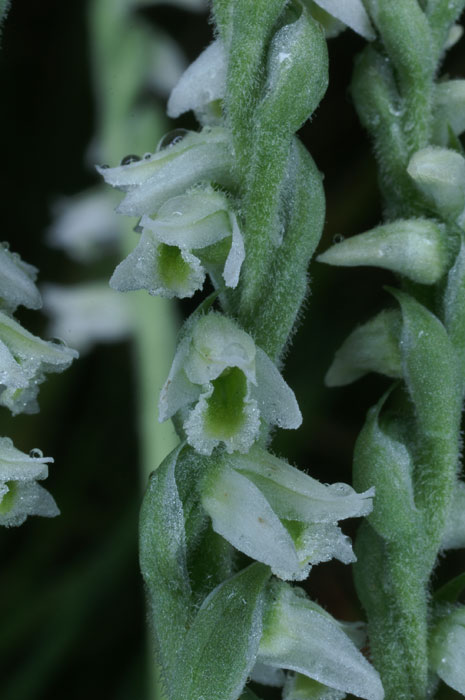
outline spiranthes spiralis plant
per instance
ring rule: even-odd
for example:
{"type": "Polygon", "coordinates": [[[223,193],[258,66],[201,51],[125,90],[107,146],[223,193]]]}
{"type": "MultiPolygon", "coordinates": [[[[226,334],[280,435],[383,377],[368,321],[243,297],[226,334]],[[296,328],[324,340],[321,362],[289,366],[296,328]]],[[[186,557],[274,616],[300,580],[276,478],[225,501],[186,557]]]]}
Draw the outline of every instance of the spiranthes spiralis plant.
{"type": "Polygon", "coordinates": [[[320,173],[295,133],[320,103],[327,86],[327,55],[324,27],[333,34],[343,22],[370,39],[375,35],[361,1],[346,3],[272,0],[215,0],[212,10],[216,39],[187,70],[170,96],[167,113],[174,118],[193,109],[202,129],[173,135],[141,160],[98,170],[109,184],[126,192],[117,209],[121,214],[139,217],[140,242],[112,274],[111,286],[122,291],[145,289],[152,295],[187,298],[203,288],[207,275],[214,290],[187,319],[180,333],[177,350],[159,401],[159,418],[173,420],[181,443],[151,475],[141,514],[140,559],[147,592],[151,628],[165,697],[171,700],[233,700],[257,697],[246,684],[249,678],[271,686],[282,686],[284,698],[341,698],[350,693],[372,700],[382,700],[384,693],[378,674],[359,650],[365,643],[363,629],[338,622],[307,596],[302,588],[286,582],[305,580],[312,566],[335,557],[346,564],[355,560],[351,544],[338,527],[339,520],[370,513],[374,492],[370,485],[359,494],[346,484],[323,485],[270,452],[271,427],[298,428],[302,419],[294,394],[280,373],[283,357],[307,288],[307,266],[321,235],[325,205],[320,173]]]}
{"type": "Polygon", "coordinates": [[[465,585],[463,574],[435,593],[431,589],[431,577],[439,555],[449,549],[465,547],[465,485],[460,476],[460,429],[464,392],[465,314],[465,249],[464,245],[465,161],[459,137],[465,126],[465,82],[439,74],[445,53],[462,34],[456,23],[465,5],[464,1],[369,0],[365,3],[377,40],[362,51],[355,64],[351,93],[359,118],[371,137],[377,159],[385,219],[380,226],[335,245],[318,258],[325,263],[346,266],[371,265],[394,271],[399,285],[386,290],[390,296],[390,307],[354,330],[336,354],[325,381],[332,386],[348,384],[368,372],[379,372],[396,380],[369,413],[356,445],[354,457],[354,487],[375,486],[374,509],[360,529],[356,545],[355,577],[358,593],[367,613],[371,654],[389,699],[421,700],[434,696],[440,679],[464,696],[465,692],[465,639],[463,607],[456,602],[465,585]]]}

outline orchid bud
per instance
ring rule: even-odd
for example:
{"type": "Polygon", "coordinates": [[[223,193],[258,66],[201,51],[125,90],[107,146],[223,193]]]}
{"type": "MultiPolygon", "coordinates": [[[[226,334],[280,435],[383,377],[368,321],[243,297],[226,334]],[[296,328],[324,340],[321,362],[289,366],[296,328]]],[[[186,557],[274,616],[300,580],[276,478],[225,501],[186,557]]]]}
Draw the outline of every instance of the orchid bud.
{"type": "Polygon", "coordinates": [[[0,524],[8,527],[21,525],[29,515],[39,515],[45,517],[54,517],[60,513],[52,496],[36,482],[45,479],[48,475],[48,469],[47,464],[53,462],[52,458],[43,457],[40,450],[34,450],[28,455],[15,448],[10,438],[2,437],[0,441],[0,524]]]}
{"type": "Polygon", "coordinates": [[[385,310],[363,325],[356,328],[346,339],[335,355],[333,362],[326,375],[325,380],[326,385],[330,387],[347,385],[357,380],[369,372],[378,372],[393,378],[400,378],[402,374],[401,352],[399,345],[399,340],[402,326],[400,312],[391,310],[385,310]]]}
{"type": "Polygon", "coordinates": [[[338,520],[366,515],[371,511],[373,489],[358,494],[347,484],[324,485],[256,446],[246,455],[237,454],[217,460],[214,469],[206,475],[202,489],[202,504],[212,519],[213,529],[247,555],[270,566],[274,574],[283,579],[301,580],[307,577],[312,564],[336,558],[347,564],[355,560],[350,541],[337,526],[338,520]]]}
{"type": "Polygon", "coordinates": [[[324,253],[318,256],[317,261],[333,265],[349,267],[363,265],[371,265],[387,269],[405,276],[414,281],[424,284],[432,284],[438,281],[447,270],[447,254],[444,242],[445,235],[442,226],[429,219],[411,219],[409,220],[398,220],[378,227],[335,244],[324,253]]]}
{"type": "Polygon", "coordinates": [[[447,219],[456,218],[461,214],[465,206],[465,159],[457,152],[449,149],[437,147],[426,147],[416,152],[409,161],[407,171],[419,189],[442,216],[447,219]]]}
{"type": "Polygon", "coordinates": [[[184,423],[188,443],[202,454],[210,454],[217,445],[224,444],[228,452],[238,451],[247,452],[258,436],[261,420],[285,428],[297,428],[301,422],[301,415],[293,392],[284,381],[274,364],[260,348],[256,347],[252,337],[239,328],[235,322],[219,313],[212,312],[201,317],[187,330],[178,347],[167,381],[162,389],[159,406],[160,421],[164,421],[183,408],[188,409],[184,423]]]}

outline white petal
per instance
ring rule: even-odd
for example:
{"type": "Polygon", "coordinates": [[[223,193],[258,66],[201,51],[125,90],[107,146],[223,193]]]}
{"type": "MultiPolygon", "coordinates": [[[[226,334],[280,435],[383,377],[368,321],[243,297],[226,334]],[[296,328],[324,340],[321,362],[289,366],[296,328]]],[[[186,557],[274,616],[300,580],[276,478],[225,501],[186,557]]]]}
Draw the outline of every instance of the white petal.
{"type": "Polygon", "coordinates": [[[226,260],[223,275],[226,286],[233,288],[237,286],[239,279],[240,272],[242,264],[245,258],[245,249],[242,235],[238,225],[236,217],[233,212],[229,214],[232,231],[232,241],[230,251],[226,260]]]}
{"type": "Polygon", "coordinates": [[[281,594],[270,617],[269,625],[265,624],[265,628],[259,650],[258,660],[266,664],[296,671],[316,680],[324,685],[370,700],[383,700],[384,692],[377,671],[373,668],[342,630],[336,621],[316,604],[293,592],[291,588],[282,584],[281,594]]]}
{"type": "Polygon", "coordinates": [[[54,462],[52,457],[31,456],[15,448],[10,438],[2,437],[0,440],[0,482],[15,481],[29,481],[39,479],[45,479],[48,475],[48,468],[46,464],[54,462]]]}
{"type": "Polygon", "coordinates": [[[255,383],[255,366],[256,350],[254,342],[251,336],[238,327],[234,321],[218,313],[212,312],[200,318],[193,329],[192,338],[192,346],[185,362],[186,373],[193,383],[204,385],[217,378],[227,367],[237,367],[244,372],[249,382],[255,383]]]}
{"type": "Polygon", "coordinates": [[[190,110],[201,110],[205,104],[224,97],[226,85],[226,74],[227,68],[225,51],[221,39],[216,39],[210,46],[205,49],[193,63],[186,70],[172,92],[168,102],[167,109],[168,116],[175,118],[190,110]]]}
{"type": "Polygon", "coordinates": [[[265,665],[259,662],[257,662],[251,672],[251,680],[260,684],[275,687],[282,687],[285,682],[285,674],[283,670],[265,665]]]}
{"type": "Polygon", "coordinates": [[[197,148],[191,148],[182,152],[175,158],[166,160],[153,176],[142,182],[138,187],[131,189],[117,208],[118,213],[130,216],[140,216],[144,214],[154,214],[167,199],[183,194],[187,189],[200,182],[216,182],[227,187],[234,186],[233,165],[229,145],[224,142],[201,143],[197,148]]]}
{"type": "Polygon", "coordinates": [[[334,523],[345,518],[364,516],[372,511],[373,488],[359,495],[349,485],[340,483],[329,485],[323,484],[264,450],[255,446],[248,455],[237,455],[230,462],[231,466],[243,472],[258,484],[275,511],[284,518],[306,522],[334,523]]]}
{"type": "Polygon", "coordinates": [[[209,406],[208,401],[214,390],[212,383],[206,392],[201,395],[197,404],[191,411],[187,419],[184,423],[188,443],[194,447],[201,454],[210,455],[215,447],[223,443],[227,452],[231,454],[236,451],[246,453],[258,437],[260,425],[259,413],[255,400],[245,397],[241,410],[241,419],[240,424],[232,433],[229,425],[223,426],[215,425],[213,429],[209,420],[209,406]]]}
{"type": "Polygon", "coordinates": [[[110,280],[110,286],[114,289],[123,292],[145,289],[152,295],[170,298],[176,297],[181,298],[191,297],[196,291],[202,288],[205,278],[205,272],[198,258],[186,251],[171,247],[181,258],[187,269],[187,275],[183,272],[181,278],[176,278],[174,268],[171,274],[169,269],[164,271],[160,258],[163,244],[159,244],[152,231],[144,228],[139,242],[135,249],[117,266],[110,280]]]}
{"type": "Polygon", "coordinates": [[[152,231],[157,240],[168,245],[174,245],[186,250],[200,249],[211,245],[231,235],[231,227],[227,212],[228,208],[228,202],[226,197],[210,188],[206,189],[199,189],[170,199],[159,209],[156,217],[143,216],[140,223],[141,228],[147,228],[152,231]]]}
{"type": "Polygon", "coordinates": [[[16,490],[12,507],[5,513],[1,513],[1,502],[0,505],[0,524],[8,527],[21,525],[29,515],[36,515],[44,517],[56,517],[60,512],[52,496],[43,488],[34,481],[31,482],[17,483],[16,490]]]}
{"type": "Polygon", "coordinates": [[[12,314],[19,305],[32,309],[40,309],[42,304],[40,294],[35,284],[38,269],[22,261],[17,253],[12,253],[4,244],[0,244],[0,306],[12,314]]]}
{"type": "Polygon", "coordinates": [[[197,400],[201,392],[201,387],[192,383],[188,378],[184,370],[184,365],[187,354],[189,350],[191,340],[190,336],[185,336],[179,343],[167,380],[164,385],[160,394],[159,405],[159,421],[163,422],[169,418],[182,408],[192,403],[197,400]]]}
{"type": "Polygon", "coordinates": [[[46,285],[43,289],[44,307],[51,319],[49,330],[51,336],[62,338],[70,345],[78,349],[80,353],[89,351],[94,344],[102,342],[113,342],[126,338],[129,334],[133,324],[131,318],[130,310],[126,298],[110,289],[106,281],[87,283],[67,287],[56,285],[46,285]]]}
{"type": "Polygon", "coordinates": [[[256,373],[257,385],[253,391],[253,395],[256,399],[262,416],[267,422],[283,428],[292,429],[298,428],[302,422],[302,416],[293,392],[284,380],[276,367],[264,351],[257,347],[256,352],[256,373]]]}
{"type": "Polygon", "coordinates": [[[363,5],[362,0],[314,0],[315,3],[331,15],[342,22],[367,39],[372,41],[375,37],[375,33],[371,24],[368,16],[363,5]]]}
{"type": "Polygon", "coordinates": [[[292,539],[260,491],[245,477],[227,468],[219,470],[208,486],[208,490],[202,495],[202,504],[212,519],[213,528],[235,547],[252,558],[271,566],[272,570],[287,571],[291,576],[299,567],[296,551],[292,539]]]}
{"type": "Polygon", "coordinates": [[[90,261],[109,248],[117,245],[119,229],[119,224],[107,191],[97,188],[81,194],[58,201],[53,208],[54,220],[48,232],[48,242],[54,247],[64,249],[72,258],[83,262],[90,261]]]}

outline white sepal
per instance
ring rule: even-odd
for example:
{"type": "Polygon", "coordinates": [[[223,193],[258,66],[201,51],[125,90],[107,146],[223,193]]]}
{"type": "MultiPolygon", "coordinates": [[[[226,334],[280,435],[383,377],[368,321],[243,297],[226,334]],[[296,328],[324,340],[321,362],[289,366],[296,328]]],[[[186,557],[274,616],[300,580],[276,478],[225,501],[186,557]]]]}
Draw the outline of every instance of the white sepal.
{"type": "Polygon", "coordinates": [[[430,664],[432,668],[444,682],[459,693],[465,696],[465,665],[463,661],[465,657],[465,606],[459,606],[451,611],[448,615],[441,620],[431,634],[430,649],[430,664]]]}
{"type": "Polygon", "coordinates": [[[283,691],[283,700],[343,700],[346,696],[345,692],[324,685],[313,679],[298,673],[289,673],[283,691]]]}
{"type": "Polygon", "coordinates": [[[201,182],[213,182],[229,187],[234,185],[232,149],[227,131],[218,127],[214,128],[206,127],[201,133],[189,132],[185,137],[139,161],[112,168],[96,168],[108,183],[127,192],[126,196],[118,206],[117,211],[128,216],[154,215],[166,200],[182,194],[191,187],[201,182]]]}
{"type": "Polygon", "coordinates": [[[202,111],[208,103],[223,98],[225,94],[227,65],[226,57],[223,44],[221,39],[217,39],[205,49],[183,74],[171,93],[167,107],[168,117],[175,118],[190,110],[202,111]]]}
{"type": "Polygon", "coordinates": [[[0,394],[0,404],[9,408],[14,415],[23,412],[29,413],[38,410],[36,399],[40,384],[45,378],[44,374],[51,372],[60,372],[67,368],[78,355],[77,351],[60,344],[45,341],[33,335],[27,331],[17,322],[0,311],[0,381],[3,389],[0,394]]]}
{"type": "Polygon", "coordinates": [[[0,441],[0,524],[8,527],[21,525],[29,515],[39,515],[45,517],[54,517],[60,513],[52,496],[44,489],[35,482],[44,479],[48,476],[48,469],[47,464],[53,462],[53,458],[43,457],[38,450],[33,451],[28,455],[15,448],[10,438],[2,437],[0,441]]]}
{"type": "Polygon", "coordinates": [[[372,511],[373,489],[359,495],[347,484],[324,485],[254,445],[246,455],[236,453],[231,457],[218,458],[216,470],[207,476],[202,491],[202,504],[212,519],[213,528],[238,549],[255,559],[270,566],[275,575],[286,580],[301,580],[306,578],[313,564],[336,558],[346,564],[356,560],[350,542],[337,525],[338,520],[365,515],[372,511]]]}
{"type": "Polygon", "coordinates": [[[375,37],[375,33],[369,19],[363,4],[362,0],[314,0],[315,3],[329,14],[339,20],[365,38],[372,41],[375,37]]]}
{"type": "Polygon", "coordinates": [[[378,673],[369,663],[343,631],[337,621],[319,606],[283,582],[275,585],[275,599],[265,619],[264,629],[257,660],[271,666],[292,670],[305,675],[326,686],[370,700],[383,700],[384,693],[378,673]]]}
{"type": "Polygon", "coordinates": [[[35,284],[38,270],[33,266],[22,261],[19,254],[10,252],[9,247],[6,243],[0,243],[0,308],[11,314],[21,305],[31,309],[39,309],[42,305],[40,294],[35,284]]]}
{"type": "Polygon", "coordinates": [[[96,188],[75,196],[59,200],[53,207],[54,220],[48,232],[48,241],[53,247],[64,249],[73,259],[83,262],[91,261],[109,249],[117,247],[118,237],[118,220],[112,208],[111,201],[106,191],[96,188]]]}
{"type": "Polygon", "coordinates": [[[133,325],[130,308],[125,298],[111,290],[106,281],[102,282],[97,281],[67,287],[49,284],[43,287],[44,309],[50,318],[49,332],[52,337],[62,338],[71,346],[77,349],[80,353],[87,352],[97,343],[115,342],[126,338],[129,334],[133,325]]]}

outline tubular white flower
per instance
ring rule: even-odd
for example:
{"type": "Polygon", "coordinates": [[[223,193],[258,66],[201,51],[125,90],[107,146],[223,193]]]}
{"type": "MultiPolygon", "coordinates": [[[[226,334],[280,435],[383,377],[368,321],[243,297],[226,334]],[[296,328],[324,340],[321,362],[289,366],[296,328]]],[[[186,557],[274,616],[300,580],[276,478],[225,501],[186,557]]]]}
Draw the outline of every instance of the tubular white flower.
{"type": "Polygon", "coordinates": [[[7,313],[13,314],[17,307],[21,305],[31,309],[39,309],[42,305],[40,294],[35,284],[38,270],[33,266],[22,261],[19,255],[10,251],[9,246],[5,243],[0,243],[0,308],[7,313]]]}
{"type": "Polygon", "coordinates": [[[14,415],[23,412],[30,413],[38,411],[36,399],[40,385],[45,379],[44,373],[60,372],[67,368],[78,355],[77,351],[66,346],[45,341],[33,335],[24,329],[19,323],[0,311],[0,404],[9,408],[14,415]]]}
{"type": "MultiPolygon", "coordinates": [[[[257,660],[267,665],[292,670],[304,675],[327,687],[346,693],[350,693],[368,700],[383,700],[384,693],[378,673],[364,657],[337,621],[317,604],[307,598],[303,592],[281,582],[274,585],[274,600],[265,618],[263,635],[260,644],[257,660]]],[[[328,696],[315,694],[308,697],[328,698],[328,696]]]]}
{"type": "Polygon", "coordinates": [[[160,421],[164,421],[181,409],[188,408],[184,423],[188,442],[201,454],[210,454],[217,445],[224,444],[228,452],[239,451],[246,452],[257,439],[261,418],[267,422],[286,428],[297,428],[301,422],[301,415],[293,392],[284,381],[276,367],[263,351],[255,345],[252,337],[240,329],[234,321],[216,312],[212,312],[187,325],[176,354],[166,383],[162,390],[159,405],[160,421]]]}
{"type": "Polygon", "coordinates": [[[465,695],[465,666],[463,662],[465,655],[465,606],[459,606],[442,619],[432,632],[430,646],[430,664],[432,668],[445,683],[461,694],[465,695]]]}
{"type": "Polygon", "coordinates": [[[248,454],[222,458],[213,472],[208,474],[202,489],[202,504],[212,519],[213,528],[238,549],[249,556],[270,566],[274,574],[285,580],[302,580],[307,577],[312,565],[335,558],[347,564],[355,560],[350,541],[337,526],[338,520],[366,515],[372,510],[373,488],[359,495],[346,483],[326,486],[255,445],[248,454]]]}
{"type": "Polygon", "coordinates": [[[175,118],[192,109],[201,123],[205,123],[213,117],[208,105],[224,98],[226,87],[227,59],[222,40],[218,38],[204,50],[194,62],[188,67],[171,93],[167,107],[168,116],[175,118]]]}
{"type": "Polygon", "coordinates": [[[110,281],[111,286],[120,291],[146,289],[150,294],[171,297],[190,297],[203,286],[206,270],[216,279],[218,266],[227,286],[234,287],[238,284],[240,270],[245,254],[242,236],[235,216],[225,195],[208,186],[194,189],[183,195],[169,199],[153,217],[143,216],[140,223],[142,230],[141,240],[134,250],[116,269],[110,281]]]}
{"type": "Polygon", "coordinates": [[[45,479],[48,475],[48,469],[47,464],[53,462],[53,458],[43,457],[39,451],[32,451],[30,456],[13,447],[12,440],[3,436],[0,440],[0,524],[8,527],[21,525],[29,515],[38,515],[46,517],[54,517],[60,513],[52,496],[42,487],[36,481],[45,479]]]}
{"type": "Polygon", "coordinates": [[[188,189],[199,182],[213,182],[226,187],[235,187],[232,149],[228,132],[220,127],[205,127],[200,133],[188,131],[184,138],[175,137],[172,143],[151,155],[135,162],[112,168],[97,167],[98,171],[110,185],[127,192],[126,196],[118,206],[117,211],[128,216],[154,215],[166,200],[184,193],[188,189]]]}

